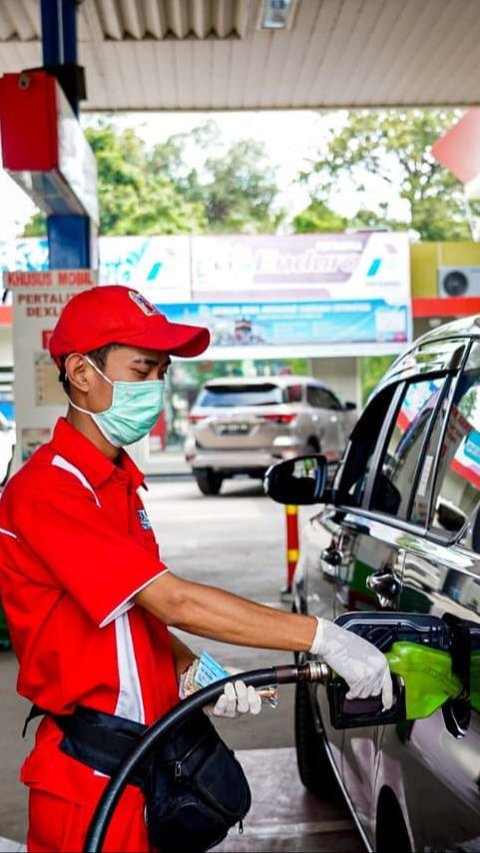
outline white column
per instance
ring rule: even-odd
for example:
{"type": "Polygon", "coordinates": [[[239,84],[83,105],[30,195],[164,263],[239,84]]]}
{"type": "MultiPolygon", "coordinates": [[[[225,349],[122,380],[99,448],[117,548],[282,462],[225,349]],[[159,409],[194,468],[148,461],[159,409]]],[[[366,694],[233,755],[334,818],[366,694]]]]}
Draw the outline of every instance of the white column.
{"type": "Polygon", "coordinates": [[[311,358],[311,365],[312,375],[330,387],[343,403],[350,401],[355,402],[360,412],[361,407],[361,391],[360,380],[357,357],[348,357],[326,358],[311,358]]]}

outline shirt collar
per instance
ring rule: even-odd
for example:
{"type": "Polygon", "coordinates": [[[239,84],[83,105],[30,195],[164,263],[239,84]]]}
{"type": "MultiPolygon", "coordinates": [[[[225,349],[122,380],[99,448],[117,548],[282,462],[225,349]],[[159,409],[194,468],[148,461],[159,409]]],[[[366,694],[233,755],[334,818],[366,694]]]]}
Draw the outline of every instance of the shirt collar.
{"type": "Polygon", "coordinates": [[[93,487],[101,485],[119,469],[123,470],[135,489],[144,483],[144,475],[125,451],[121,449],[116,465],[110,460],[85,436],[71,425],[63,416],[56,423],[51,441],[54,450],[82,471],[88,481],[93,487]]]}

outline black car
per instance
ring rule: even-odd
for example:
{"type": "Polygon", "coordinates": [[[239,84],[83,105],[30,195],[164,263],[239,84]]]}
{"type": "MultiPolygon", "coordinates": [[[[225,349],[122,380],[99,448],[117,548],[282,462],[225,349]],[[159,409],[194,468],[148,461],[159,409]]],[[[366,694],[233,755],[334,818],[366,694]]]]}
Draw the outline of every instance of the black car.
{"type": "Polygon", "coordinates": [[[300,774],[305,787],[323,798],[333,797],[340,786],[369,850],[384,851],[480,850],[480,517],[480,315],[442,326],[424,336],[393,364],[369,400],[350,437],[332,484],[314,483],[308,468],[317,463],[320,480],[322,473],[318,460],[304,461],[299,474],[293,461],[280,463],[267,476],[267,490],[277,501],[307,503],[326,501],[304,530],[302,555],[296,574],[295,611],[335,619],[348,612],[368,620],[368,613],[389,614],[394,623],[399,614],[407,614],[412,620],[439,619],[455,628],[455,667],[464,688],[427,719],[340,729],[332,727],[327,692],[323,686],[298,684],[296,699],[296,744],[300,774]],[[302,493],[302,469],[306,475],[302,493]]]}

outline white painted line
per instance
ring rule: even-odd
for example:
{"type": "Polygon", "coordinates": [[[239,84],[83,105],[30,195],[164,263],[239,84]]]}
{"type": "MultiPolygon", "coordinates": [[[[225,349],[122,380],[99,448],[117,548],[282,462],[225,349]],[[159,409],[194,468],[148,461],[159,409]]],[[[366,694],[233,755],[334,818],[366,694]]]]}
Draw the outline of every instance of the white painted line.
{"type": "MultiPolygon", "coordinates": [[[[278,837],[285,838],[305,835],[326,834],[335,832],[350,831],[354,829],[354,823],[350,820],[335,820],[331,821],[309,822],[290,824],[268,823],[252,825],[245,824],[241,837],[247,838],[252,837],[260,838],[265,837],[278,837]]],[[[0,853],[26,853],[26,845],[0,836],[0,853]]],[[[236,834],[237,830],[232,828],[230,839],[236,834]]]]}
{"type": "Polygon", "coordinates": [[[332,820],[330,821],[302,822],[293,824],[287,823],[266,823],[251,825],[247,822],[244,826],[243,831],[243,837],[280,837],[284,838],[305,835],[324,834],[336,832],[349,831],[354,830],[354,823],[350,820],[332,820]]]}
{"type": "Polygon", "coordinates": [[[11,840],[0,836],[0,853],[26,853],[26,846],[16,841],[11,840]]]}

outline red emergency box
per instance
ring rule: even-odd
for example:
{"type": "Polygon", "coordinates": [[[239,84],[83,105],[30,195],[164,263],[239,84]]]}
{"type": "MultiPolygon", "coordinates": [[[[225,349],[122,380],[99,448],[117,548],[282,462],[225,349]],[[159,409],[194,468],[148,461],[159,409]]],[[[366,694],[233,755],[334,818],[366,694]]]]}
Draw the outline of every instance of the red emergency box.
{"type": "Polygon", "coordinates": [[[12,74],[7,74],[0,78],[0,124],[3,164],[11,176],[34,201],[42,209],[48,214],[85,214],[98,223],[97,174],[95,157],[75,115],[57,79],[41,69],[12,74]]]}

